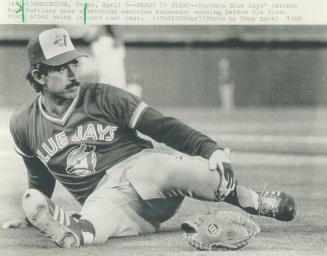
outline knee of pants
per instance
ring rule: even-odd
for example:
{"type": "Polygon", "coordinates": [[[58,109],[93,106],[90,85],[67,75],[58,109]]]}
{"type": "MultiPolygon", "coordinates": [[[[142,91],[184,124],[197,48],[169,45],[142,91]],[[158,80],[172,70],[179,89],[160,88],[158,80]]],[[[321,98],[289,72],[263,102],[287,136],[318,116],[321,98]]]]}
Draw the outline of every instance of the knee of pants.
{"type": "Polygon", "coordinates": [[[196,157],[192,157],[179,154],[180,155],[171,155],[158,153],[154,153],[148,155],[144,157],[137,163],[136,163],[132,169],[128,171],[128,177],[132,179],[142,181],[143,184],[155,185],[167,184],[171,183],[177,176],[184,177],[190,175],[196,176],[204,174],[202,172],[208,169],[208,164],[203,159],[196,157]]]}
{"type": "Polygon", "coordinates": [[[140,182],[145,185],[150,185],[159,184],[163,182],[169,178],[169,169],[167,163],[169,161],[169,157],[167,155],[163,154],[156,153],[152,153],[144,156],[130,169],[127,172],[127,178],[132,181],[140,182]]]}
{"type": "Polygon", "coordinates": [[[176,196],[192,196],[194,193],[202,198],[200,195],[209,193],[214,194],[214,191],[218,188],[220,181],[219,174],[215,172],[210,172],[207,161],[201,158],[181,155],[171,155],[155,153],[146,156],[141,159],[127,172],[127,178],[144,200],[147,200],[155,198],[168,198],[176,196]],[[206,192],[201,193],[202,189],[206,192]]]}

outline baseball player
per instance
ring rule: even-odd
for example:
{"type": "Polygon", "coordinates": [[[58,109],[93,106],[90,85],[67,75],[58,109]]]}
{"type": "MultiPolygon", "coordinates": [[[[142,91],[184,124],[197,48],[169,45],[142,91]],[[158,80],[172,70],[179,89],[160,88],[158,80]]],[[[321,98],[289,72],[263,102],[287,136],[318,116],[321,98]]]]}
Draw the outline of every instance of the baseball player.
{"type": "Polygon", "coordinates": [[[23,197],[23,207],[27,220],[34,226],[45,233],[60,247],[77,247],[93,243],[104,243],[111,237],[131,236],[155,232],[159,230],[160,225],[174,215],[185,197],[214,202],[224,201],[239,207],[249,213],[270,217],[283,221],[291,221],[296,213],[296,204],[291,197],[282,192],[266,192],[258,193],[237,183],[232,170],[228,151],[218,146],[216,142],[172,117],[165,116],[133,95],[116,87],[100,84],[80,84],[78,73],[78,59],[85,55],[75,49],[67,32],[59,27],[41,32],[37,38],[31,40],[27,46],[30,68],[27,79],[39,94],[16,111],[11,118],[10,128],[15,144],[16,151],[21,155],[28,171],[28,182],[29,188],[23,197]],[[70,215],[51,200],[56,181],[60,182],[82,206],[79,215],[70,215]],[[182,153],[178,155],[163,153],[153,148],[152,143],[138,136],[137,131],[182,153]]]}

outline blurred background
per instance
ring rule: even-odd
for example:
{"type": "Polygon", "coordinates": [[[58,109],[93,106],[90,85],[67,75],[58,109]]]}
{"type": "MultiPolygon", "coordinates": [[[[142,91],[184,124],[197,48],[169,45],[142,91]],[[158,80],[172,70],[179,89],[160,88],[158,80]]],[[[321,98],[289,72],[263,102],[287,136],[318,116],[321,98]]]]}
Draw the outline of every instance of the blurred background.
{"type": "MultiPolygon", "coordinates": [[[[110,31],[125,48],[125,56],[126,80],[128,84],[136,83],[142,86],[142,96],[146,102],[159,106],[221,106],[227,109],[246,106],[314,106],[327,104],[327,26],[201,26],[111,26],[110,31]]],[[[0,106],[17,106],[35,93],[25,82],[25,75],[28,69],[28,65],[25,47],[29,39],[50,26],[23,25],[0,25],[0,70],[1,82],[0,106]]],[[[86,26],[75,27],[70,25],[69,29],[77,47],[91,54],[90,45],[91,39],[85,37],[86,26]]]]}
{"type": "MultiPolygon", "coordinates": [[[[69,32],[77,48],[89,54],[81,64],[81,73],[83,81],[100,81],[121,87],[141,97],[145,102],[154,106],[166,114],[175,116],[218,141],[223,146],[229,146],[233,151],[252,152],[268,152],[310,155],[327,154],[327,74],[327,26],[203,26],[64,26],[69,32]]],[[[55,26],[35,25],[0,25],[0,108],[2,128],[1,139],[9,140],[9,117],[14,109],[36,94],[24,78],[29,68],[27,59],[26,46],[29,39],[36,36],[43,30],[55,26]]]]}

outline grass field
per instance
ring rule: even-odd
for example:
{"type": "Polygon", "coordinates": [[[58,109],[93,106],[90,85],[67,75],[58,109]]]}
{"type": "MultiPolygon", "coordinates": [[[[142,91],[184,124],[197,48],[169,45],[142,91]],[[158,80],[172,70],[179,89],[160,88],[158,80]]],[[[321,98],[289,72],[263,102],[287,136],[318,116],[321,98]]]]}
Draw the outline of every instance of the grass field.
{"type": "MultiPolygon", "coordinates": [[[[180,222],[198,212],[210,209],[237,209],[224,203],[208,203],[191,200],[185,200],[180,211],[173,218],[163,225],[161,232],[156,234],[137,237],[121,238],[112,239],[105,245],[90,246],[73,250],[57,248],[52,242],[30,228],[18,230],[0,230],[0,255],[31,255],[35,256],[52,255],[176,255],[280,255],[284,256],[293,255],[327,255],[327,227],[326,223],[327,211],[326,187],[327,175],[327,109],[241,109],[229,114],[212,109],[199,108],[195,109],[176,108],[172,109],[164,109],[164,113],[173,114],[200,130],[209,134],[223,145],[231,147],[235,173],[240,183],[258,190],[262,190],[266,182],[268,190],[282,190],[294,196],[298,203],[298,214],[295,220],[289,223],[282,223],[271,219],[254,217],[261,227],[262,231],[250,244],[239,251],[225,252],[203,252],[195,251],[183,240],[182,233],[179,229],[180,222]]],[[[26,187],[26,176],[23,165],[19,158],[13,151],[7,127],[11,110],[1,110],[0,137],[0,220],[1,224],[8,219],[22,217],[21,202],[21,197],[26,187]]],[[[78,205],[74,202],[72,198],[61,186],[57,186],[54,198],[59,205],[67,209],[78,209],[78,205]]]]}

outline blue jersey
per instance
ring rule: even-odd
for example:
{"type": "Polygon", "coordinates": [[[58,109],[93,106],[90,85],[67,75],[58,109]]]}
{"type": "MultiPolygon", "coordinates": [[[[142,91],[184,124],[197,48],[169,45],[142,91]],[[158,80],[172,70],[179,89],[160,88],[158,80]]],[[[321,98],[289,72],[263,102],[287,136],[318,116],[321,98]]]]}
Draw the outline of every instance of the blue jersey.
{"type": "Polygon", "coordinates": [[[136,129],[158,141],[190,155],[198,155],[207,158],[214,150],[218,148],[217,144],[204,135],[183,124],[174,118],[166,117],[143,102],[138,98],[116,87],[100,84],[85,84],[80,86],[78,95],[60,118],[53,117],[46,113],[42,105],[42,94],[15,112],[11,120],[11,132],[15,142],[17,152],[25,158],[40,162],[39,167],[28,168],[30,184],[37,188],[41,186],[45,187],[50,184],[40,184],[46,180],[53,183],[49,177],[41,177],[48,173],[62,184],[82,204],[88,196],[94,189],[107,170],[114,165],[146,148],[152,148],[152,143],[137,136],[136,129]]]}
{"type": "Polygon", "coordinates": [[[18,152],[22,155],[29,158],[37,157],[47,168],[50,173],[59,181],[79,200],[83,198],[92,191],[107,169],[143,149],[152,147],[151,143],[138,137],[134,129],[147,106],[137,98],[115,87],[98,84],[90,84],[81,87],[78,95],[61,118],[55,118],[47,114],[42,107],[41,99],[42,95],[16,112],[11,120],[11,130],[18,152]]]}

